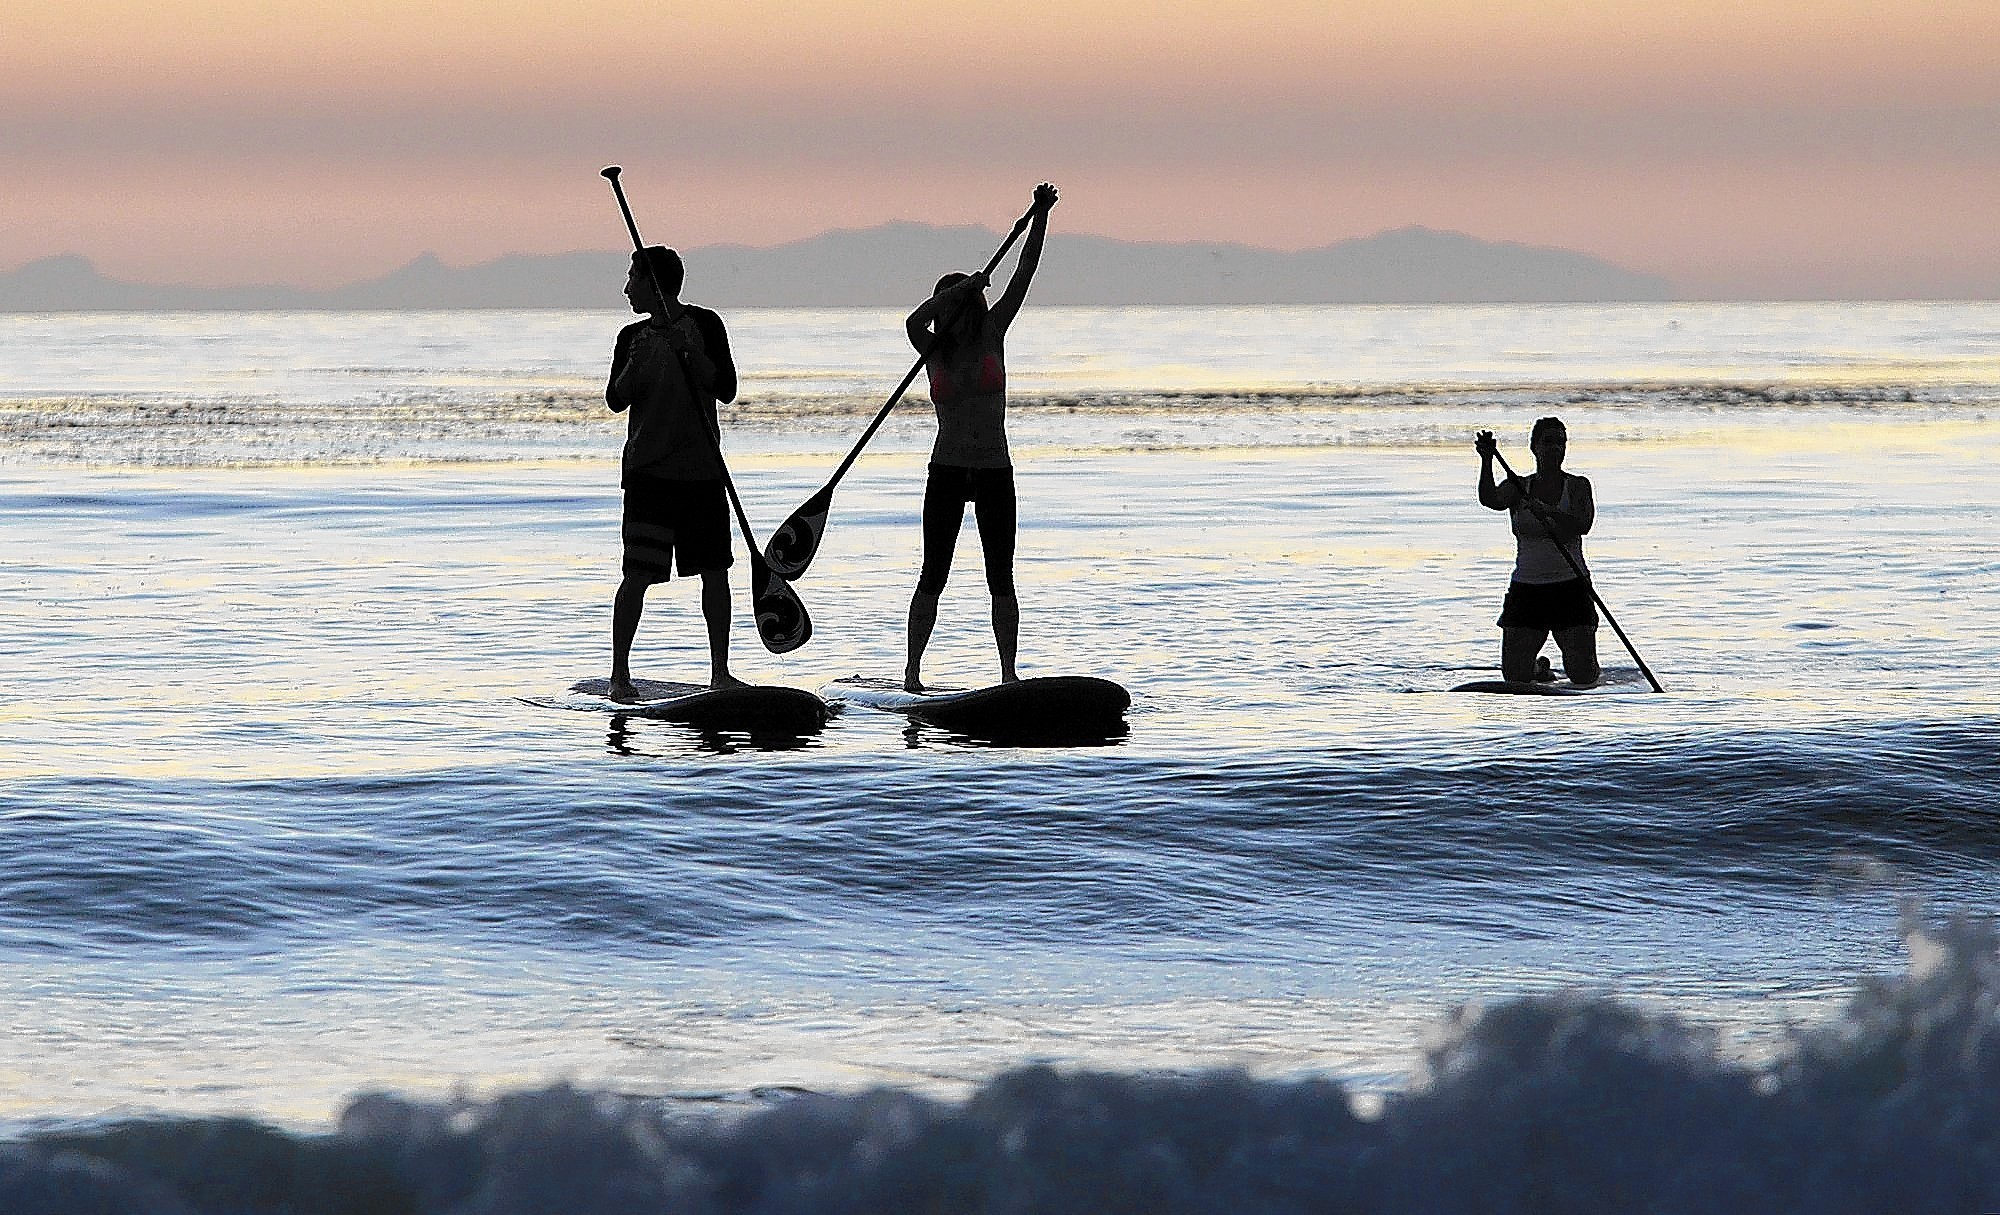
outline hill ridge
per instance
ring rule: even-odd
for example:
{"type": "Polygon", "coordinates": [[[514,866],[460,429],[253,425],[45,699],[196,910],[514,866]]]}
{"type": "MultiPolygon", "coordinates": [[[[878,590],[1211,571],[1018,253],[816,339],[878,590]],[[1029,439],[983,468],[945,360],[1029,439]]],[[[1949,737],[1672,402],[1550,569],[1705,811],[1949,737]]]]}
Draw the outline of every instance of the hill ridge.
{"type": "MultiPolygon", "coordinates": [[[[1671,283],[1657,276],[1630,271],[1585,253],[1411,225],[1304,250],[1280,251],[1221,241],[1151,242],[1062,233],[1051,234],[1034,290],[1037,302],[1059,304],[1416,304],[1658,301],[1675,298],[1671,283]]],[[[199,287],[131,283],[104,276],[83,255],[65,252],[0,274],[0,311],[574,308],[619,308],[628,252],[588,250],[554,254],[513,254],[458,268],[427,252],[385,274],[335,288],[316,290],[278,285],[199,287]]],[[[903,219],[863,228],[840,229],[773,247],[721,244],[684,250],[689,269],[687,297],[714,306],[913,306],[943,270],[981,265],[1002,235],[976,226],[937,226],[903,219]]]]}

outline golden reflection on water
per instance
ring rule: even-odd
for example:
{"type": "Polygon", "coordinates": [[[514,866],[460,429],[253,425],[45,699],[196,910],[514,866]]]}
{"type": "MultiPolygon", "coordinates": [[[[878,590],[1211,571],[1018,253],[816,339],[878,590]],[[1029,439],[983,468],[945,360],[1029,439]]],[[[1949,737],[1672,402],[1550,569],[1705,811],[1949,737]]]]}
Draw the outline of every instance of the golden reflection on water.
{"type": "MultiPolygon", "coordinates": [[[[9,711],[17,742],[0,761],[13,775],[256,776],[420,771],[575,745],[582,722],[537,719],[513,697],[544,695],[601,666],[616,547],[614,476],[603,463],[557,462],[99,473],[62,469],[8,475],[15,496],[56,499],[85,488],[103,501],[72,520],[67,507],[1,523],[19,567],[10,596],[21,628],[13,679],[49,690],[36,712],[9,711]]],[[[1494,661],[1492,624],[1511,546],[1504,521],[1474,504],[1469,450],[1256,447],[1168,453],[1034,453],[1020,461],[1025,664],[1040,672],[1073,668],[1083,655],[1169,715],[1173,732],[1369,729],[1367,718],[1409,713],[1409,702],[1368,703],[1354,696],[1455,683],[1494,661]]],[[[1596,479],[1601,515],[1588,547],[1600,591],[1669,686],[1760,704],[1922,705],[1903,669],[1945,676],[1958,665],[1910,644],[1991,635],[1992,598],[1978,592],[2000,419],[1734,423],[1675,441],[1597,439],[1603,416],[1571,409],[1572,467],[1596,479]]],[[[825,557],[799,585],[822,635],[795,658],[771,659],[739,619],[737,661],[756,678],[805,686],[898,667],[923,456],[890,450],[859,464],[837,496],[825,557]]],[[[932,660],[960,684],[986,678],[992,660],[970,520],[932,660]]],[[[767,528],[816,488],[824,466],[794,453],[738,458],[747,508],[767,528]]],[[[677,583],[655,591],[640,642],[647,662],[667,672],[695,664],[691,593],[677,583]]],[[[1545,708],[1425,705],[1453,719],[1545,708]]],[[[1143,747],[1168,724],[1154,718],[1131,741],[1143,747]]],[[[827,746],[856,731],[836,722],[827,746]]],[[[1599,651],[1620,658],[1608,629],[1599,651]]],[[[1992,703],[1975,683],[1969,704],[1992,703]]]]}

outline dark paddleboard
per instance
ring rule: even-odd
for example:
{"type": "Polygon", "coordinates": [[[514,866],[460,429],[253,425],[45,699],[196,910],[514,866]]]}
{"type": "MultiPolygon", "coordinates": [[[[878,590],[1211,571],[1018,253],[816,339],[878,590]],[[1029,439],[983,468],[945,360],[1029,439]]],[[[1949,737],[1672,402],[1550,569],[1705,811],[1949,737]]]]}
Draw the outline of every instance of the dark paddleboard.
{"type": "Polygon", "coordinates": [[[1458,685],[1450,690],[1456,692],[1546,696],[1575,696],[1588,694],[1590,688],[1563,683],[1531,681],[1481,680],[1458,685]]]}
{"type": "Polygon", "coordinates": [[[608,698],[609,680],[585,679],[572,686],[570,707],[590,708],[694,726],[702,729],[756,733],[810,733],[823,727],[829,713],[821,698],[801,689],[776,686],[749,686],[715,689],[702,685],[640,679],[633,682],[640,699],[632,702],[614,702],[608,698]],[[595,698],[592,702],[576,703],[579,697],[595,698]]]}
{"type": "Polygon", "coordinates": [[[820,690],[829,703],[854,705],[900,713],[918,721],[978,738],[1020,739],[1102,738],[1122,733],[1130,696],[1124,688],[1111,680],[1079,676],[1038,677],[971,690],[938,689],[921,693],[907,692],[895,681],[854,676],[830,683],[820,690]]]}

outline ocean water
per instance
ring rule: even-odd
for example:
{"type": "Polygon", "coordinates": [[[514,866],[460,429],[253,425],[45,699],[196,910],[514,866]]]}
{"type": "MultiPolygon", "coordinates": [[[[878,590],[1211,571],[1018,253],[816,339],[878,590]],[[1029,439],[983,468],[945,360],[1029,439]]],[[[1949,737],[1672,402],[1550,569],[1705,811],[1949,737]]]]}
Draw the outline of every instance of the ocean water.
{"type": "MultiPolygon", "coordinates": [[[[1672,1210],[2000,1208],[1993,875],[2000,787],[2000,305],[1940,304],[1481,308],[1029,309],[1011,341],[1025,673],[1106,675],[1134,692],[1128,735],[1093,747],[998,747],[854,710],[807,739],[754,739],[533,704],[604,668],[617,554],[616,419],[597,396],[617,313],[0,316],[0,1128],[0,1208],[275,1211],[280,1191],[325,1210],[1672,1210]],[[1529,423],[1558,412],[1601,506],[1588,551],[1598,589],[1668,693],[1655,696],[1607,627],[1608,688],[1568,700],[1449,694],[1495,671],[1511,537],[1472,497],[1481,427],[1523,468],[1529,423]]],[[[728,317],[745,383],[725,444],[759,538],[816,488],[909,362],[890,311],[745,311],[728,317]]],[[[817,625],[805,650],[772,658],[739,615],[733,661],[744,677],[803,686],[899,669],[929,422],[916,401],[900,409],[839,490],[822,555],[797,587],[817,625]]],[[[927,670],[972,685],[996,673],[969,527],[927,670]]],[[[693,593],[654,590],[634,659],[642,676],[696,679],[706,666],[693,593]]]]}

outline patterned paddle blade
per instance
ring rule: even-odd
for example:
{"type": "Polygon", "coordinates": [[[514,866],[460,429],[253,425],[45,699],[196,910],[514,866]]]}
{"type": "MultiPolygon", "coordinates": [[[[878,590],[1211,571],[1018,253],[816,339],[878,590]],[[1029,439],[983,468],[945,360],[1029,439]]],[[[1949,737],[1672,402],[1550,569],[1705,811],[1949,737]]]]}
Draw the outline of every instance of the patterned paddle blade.
{"type": "Polygon", "coordinates": [[[820,491],[794,512],[769,539],[764,553],[767,564],[777,576],[787,581],[795,580],[803,575],[816,555],[821,542],[830,508],[831,493],[829,487],[820,491]]]}
{"type": "Polygon", "coordinates": [[[768,651],[774,654],[785,654],[802,647],[810,639],[812,630],[810,618],[803,603],[788,583],[776,577],[764,561],[752,554],[753,607],[760,639],[768,651]]]}

